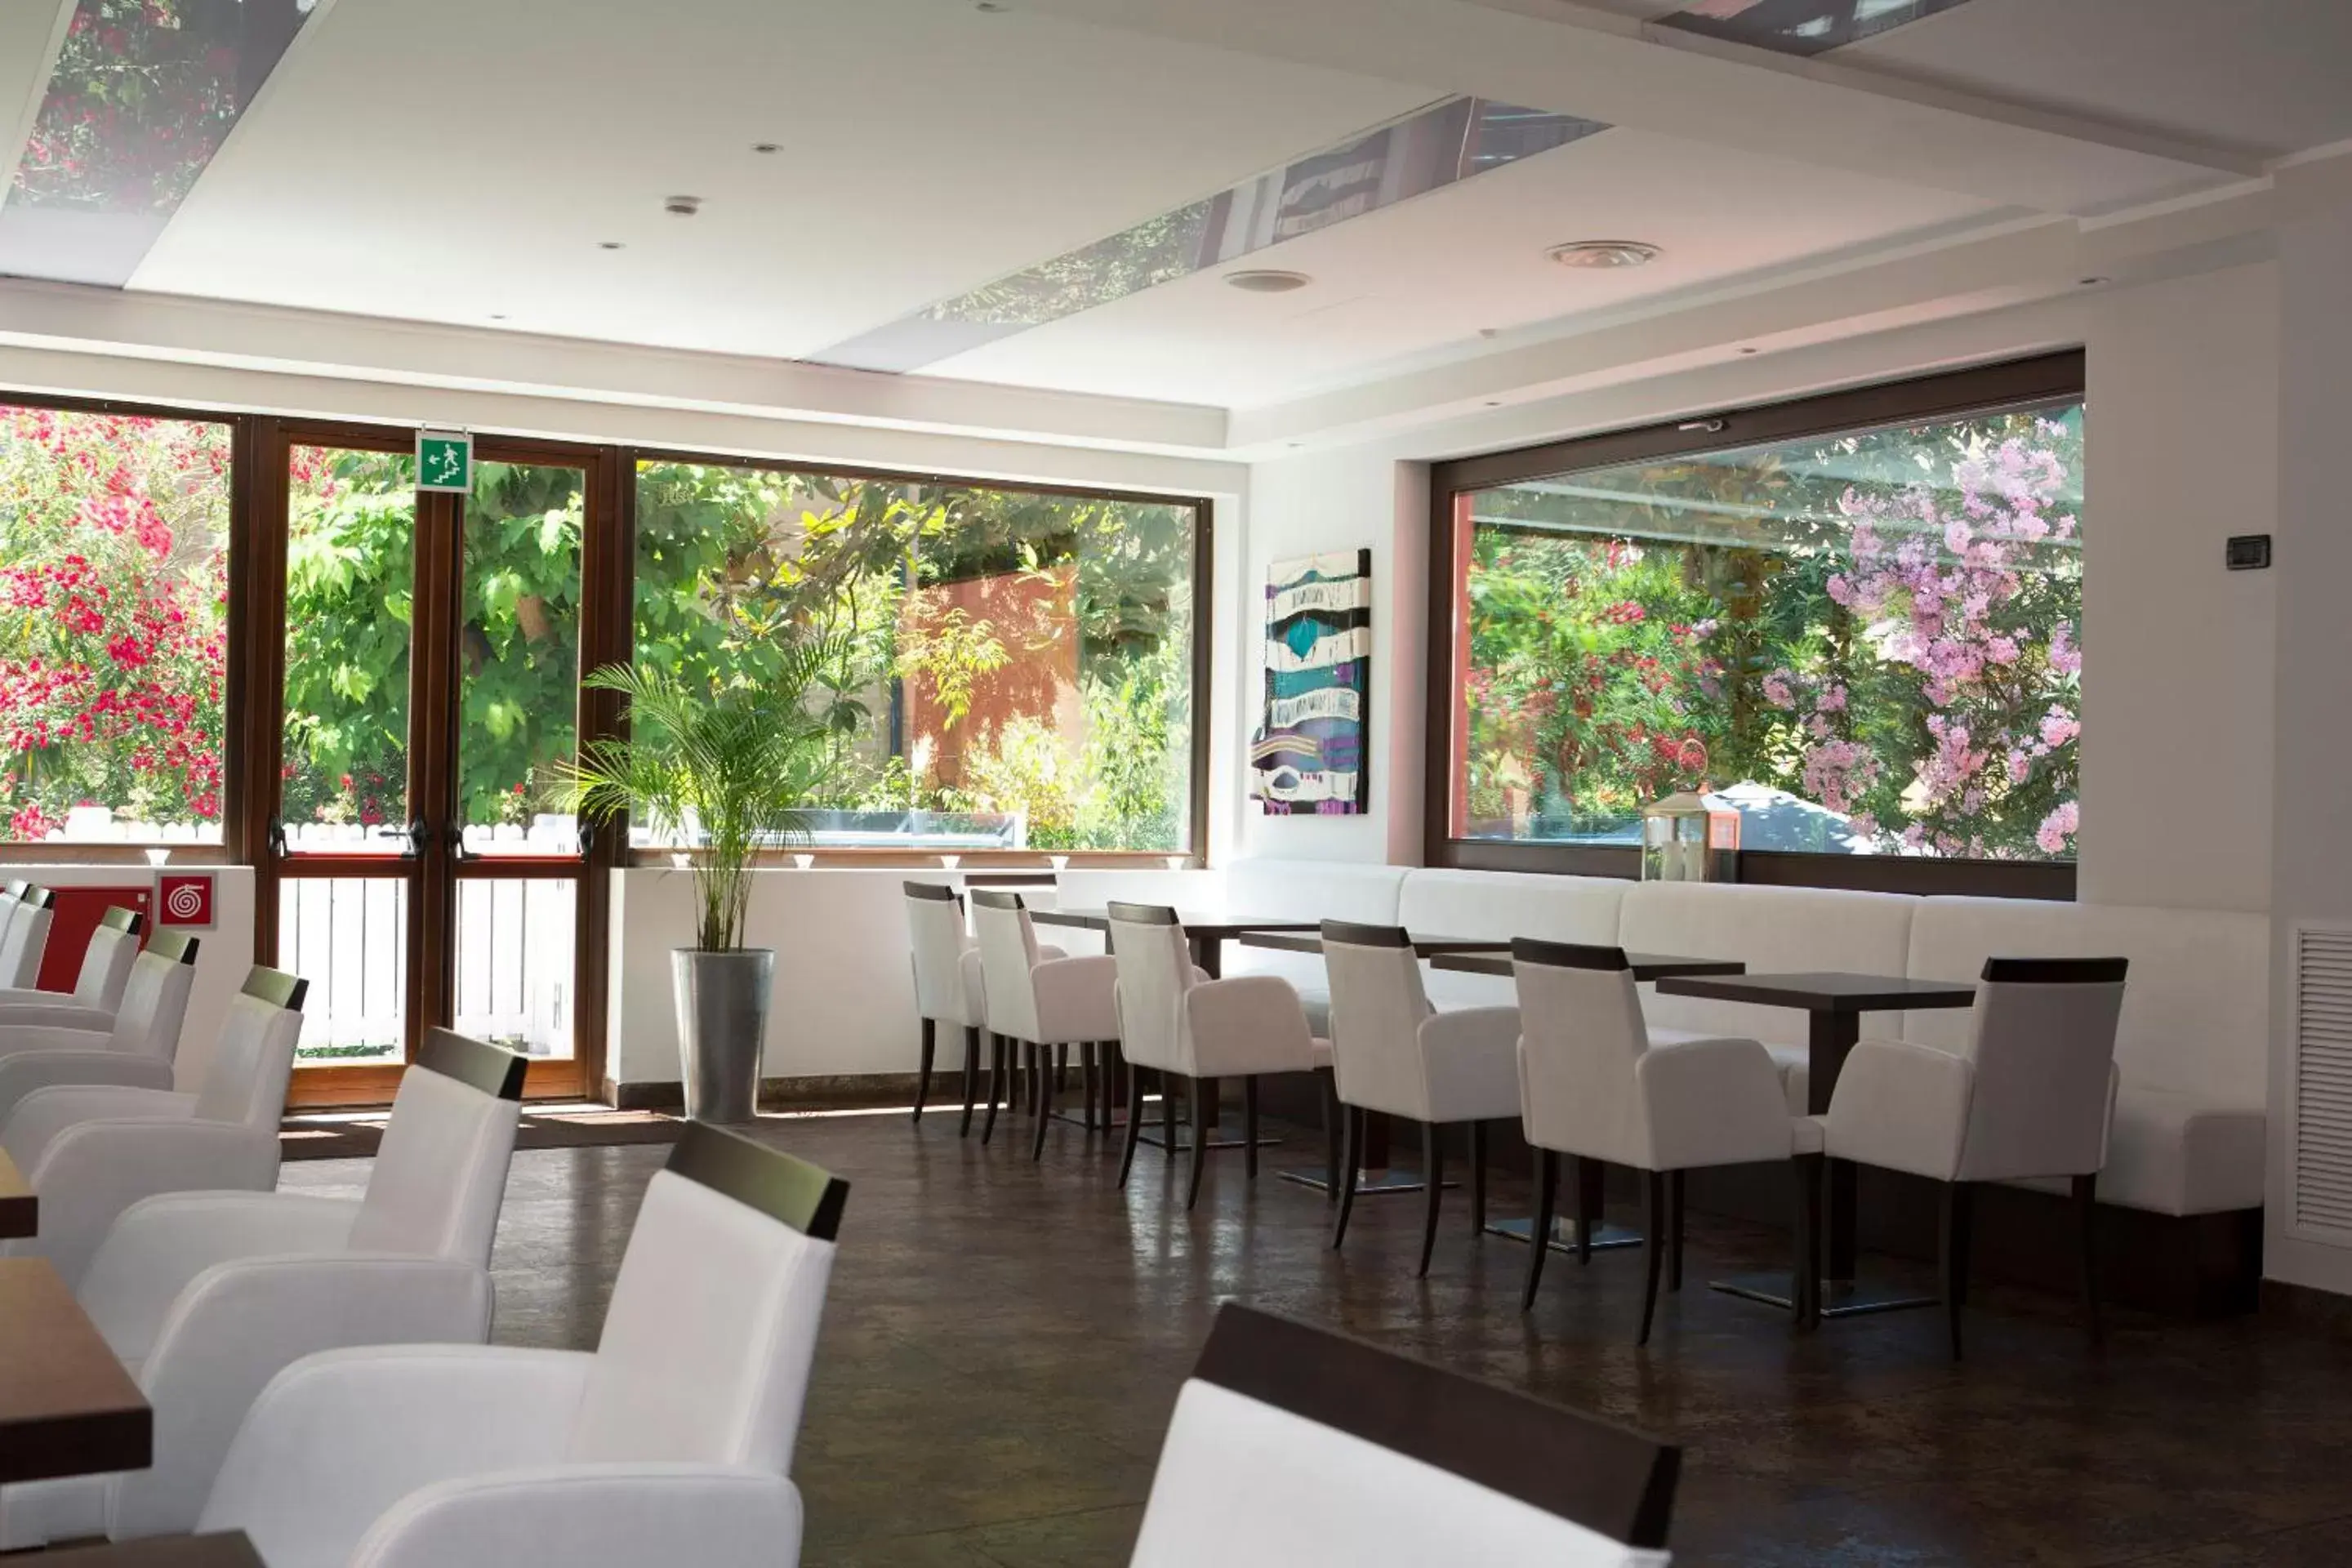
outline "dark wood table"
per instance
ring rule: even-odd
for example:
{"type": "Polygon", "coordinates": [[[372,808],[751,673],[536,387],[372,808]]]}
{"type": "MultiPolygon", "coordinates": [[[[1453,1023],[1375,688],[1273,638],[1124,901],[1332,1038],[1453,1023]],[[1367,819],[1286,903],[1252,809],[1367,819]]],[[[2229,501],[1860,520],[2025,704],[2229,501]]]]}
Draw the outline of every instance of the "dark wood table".
{"type": "MultiPolygon", "coordinates": [[[[1226,914],[1179,910],[1177,918],[1190,942],[1196,964],[1213,978],[1221,977],[1223,943],[1252,932],[1280,931],[1319,931],[1320,920],[1272,917],[1244,918],[1226,914]]],[[[1103,908],[1070,908],[1030,910],[1034,923],[1066,926],[1108,933],[1109,912],[1103,908]]]]}
{"type": "MultiPolygon", "coordinates": [[[[1744,964],[1739,961],[1664,954],[1629,952],[1625,955],[1636,983],[1651,983],[1672,977],[1696,975],[1738,975],[1744,973],[1744,964]]],[[[1499,952],[1444,952],[1432,958],[1432,968],[1508,977],[1515,973],[1514,961],[1508,951],[1499,952]]]]}
{"type": "Polygon", "coordinates": [[[196,1536],[160,1536],[78,1549],[54,1550],[42,1553],[43,1564],[68,1568],[267,1568],[260,1556],[242,1531],[229,1531],[196,1536]]]}
{"type": "MultiPolygon", "coordinates": [[[[1410,939],[1418,957],[1429,959],[1442,955],[1501,951],[1507,952],[1512,939],[1484,939],[1413,935],[1410,939]]],[[[1323,952],[1323,940],[1318,931],[1254,931],[1243,933],[1238,940],[1244,945],[1317,955],[1323,952]]]]}
{"type": "Polygon", "coordinates": [[[47,1260],[40,1258],[0,1258],[0,1483],[146,1468],[152,1462],[152,1412],[135,1384],[47,1260]]]}
{"type": "Polygon", "coordinates": [[[0,1239],[31,1237],[37,1235],[37,1201],[35,1193],[5,1150],[0,1150],[0,1239]]]}
{"type": "MultiPolygon", "coordinates": [[[[1863,1013],[1958,1008],[1975,1005],[1975,984],[1836,972],[1808,973],[1669,977],[1657,983],[1660,993],[1713,1000],[1801,1009],[1809,1014],[1809,1113],[1825,1114],[1845,1059],[1859,1038],[1863,1013]]],[[[1850,1162],[1832,1161],[1829,1164],[1824,1226],[1826,1247],[1822,1303],[1823,1316],[1842,1316],[1931,1304],[1916,1295],[1871,1291],[1855,1284],[1855,1172],[1850,1162]]],[[[1717,1282],[1727,1292],[1787,1307],[1792,1305],[1785,1279],[1775,1276],[1717,1282]]]]}

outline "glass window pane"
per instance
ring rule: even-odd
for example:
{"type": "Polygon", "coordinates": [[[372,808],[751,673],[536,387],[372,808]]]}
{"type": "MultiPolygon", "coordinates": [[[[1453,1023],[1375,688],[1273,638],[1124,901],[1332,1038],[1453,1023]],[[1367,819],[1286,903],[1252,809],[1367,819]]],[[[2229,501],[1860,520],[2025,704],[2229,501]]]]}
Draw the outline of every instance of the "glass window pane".
{"type": "Polygon", "coordinates": [[[0,405],[0,808],[10,839],[121,842],[220,841],[230,438],[226,425],[0,405]]]}
{"type": "Polygon", "coordinates": [[[585,487],[584,471],[572,467],[482,462],[478,465],[464,519],[464,576],[459,650],[458,803],[466,847],[473,853],[572,855],[578,850],[572,816],[549,809],[559,766],[575,756],[582,542],[585,487]]]}
{"type": "Polygon", "coordinates": [[[277,967],[310,981],[297,1056],[297,1067],[338,1067],[398,1061],[404,1037],[408,885],[403,877],[289,878],[280,882],[277,967]]]}
{"type": "Polygon", "coordinates": [[[415,464],[412,455],[299,447],[290,453],[280,814],[292,851],[397,855],[406,847],[404,826],[409,820],[407,742],[414,588],[415,464]]]}
{"type": "Polygon", "coordinates": [[[1457,496],[1455,837],[1632,844],[1641,805],[1680,789],[1713,788],[1741,810],[1744,848],[2032,859],[2074,857],[2081,720],[2082,405],[2075,404],[1570,473],[1457,496]]]}
{"type": "Polygon", "coordinates": [[[467,878],[457,882],[456,1029],[461,1034],[482,1038],[535,1058],[569,1058],[573,1055],[574,952],[576,884],[570,879],[467,878]]]}
{"type": "Polygon", "coordinates": [[[1194,513],[1190,507],[662,461],[639,467],[635,636],[638,659],[716,685],[757,685],[800,638],[837,637],[845,650],[810,700],[829,726],[826,808],[813,816],[814,845],[1182,851],[1191,846],[1194,513]]]}

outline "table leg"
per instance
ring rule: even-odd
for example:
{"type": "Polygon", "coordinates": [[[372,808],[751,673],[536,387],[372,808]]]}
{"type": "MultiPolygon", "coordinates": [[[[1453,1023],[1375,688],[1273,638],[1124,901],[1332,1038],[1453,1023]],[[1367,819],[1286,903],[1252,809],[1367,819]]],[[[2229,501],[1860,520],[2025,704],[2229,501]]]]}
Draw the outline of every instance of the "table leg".
{"type": "MultiPolygon", "coordinates": [[[[1358,1197],[1423,1192],[1426,1186],[1421,1172],[1390,1169],[1391,1118],[1384,1113],[1367,1111],[1363,1117],[1364,1127],[1359,1156],[1358,1197]]],[[[1329,1193],[1329,1182],[1325,1167],[1286,1169],[1276,1173],[1283,1179],[1319,1192],[1329,1193]]],[[[1458,1186],[1458,1182],[1443,1182],[1444,1187],[1458,1186]]]]}
{"type": "MultiPolygon", "coordinates": [[[[1549,1249],[1573,1255],[1643,1245],[1645,1236],[1640,1231],[1609,1225],[1604,1218],[1603,1193],[1606,1167],[1602,1161],[1581,1158],[1572,1161],[1575,1191],[1572,1196],[1572,1215],[1590,1217],[1589,1226],[1581,1225],[1577,1217],[1554,1217],[1547,1241],[1549,1249]]],[[[1531,1216],[1494,1221],[1484,1227],[1485,1233],[1524,1243],[1530,1241],[1536,1226],[1531,1216]]]]}

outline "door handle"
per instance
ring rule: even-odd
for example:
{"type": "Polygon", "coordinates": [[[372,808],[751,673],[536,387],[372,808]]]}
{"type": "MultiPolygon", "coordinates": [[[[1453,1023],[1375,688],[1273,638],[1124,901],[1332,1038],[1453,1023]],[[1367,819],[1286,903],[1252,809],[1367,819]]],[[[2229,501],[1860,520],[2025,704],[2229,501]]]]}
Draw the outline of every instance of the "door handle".
{"type": "Polygon", "coordinates": [[[266,843],[272,854],[281,858],[289,853],[286,826],[280,816],[273,815],[268,820],[266,830],[266,843]]]}
{"type": "Polygon", "coordinates": [[[400,858],[414,860],[421,858],[425,836],[427,830],[427,823],[420,816],[410,821],[404,828],[396,826],[379,829],[381,835],[385,837],[401,836],[407,841],[400,853],[400,858]]]}
{"type": "Polygon", "coordinates": [[[454,861],[465,861],[477,858],[465,847],[462,825],[456,819],[451,817],[444,822],[444,842],[454,861]]]}

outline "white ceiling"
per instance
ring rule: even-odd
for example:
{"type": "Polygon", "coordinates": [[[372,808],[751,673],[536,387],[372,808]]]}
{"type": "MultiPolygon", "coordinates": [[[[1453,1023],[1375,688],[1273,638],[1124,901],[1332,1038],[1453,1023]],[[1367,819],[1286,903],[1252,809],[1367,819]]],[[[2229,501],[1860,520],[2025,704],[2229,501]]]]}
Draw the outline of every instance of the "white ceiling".
{"type": "MultiPolygon", "coordinates": [[[[2018,226],[2025,201],[2058,220],[2184,188],[2218,188],[2275,156],[2352,136],[2352,0],[1979,0],[1815,61],[1796,61],[1639,26],[1663,0],[1010,0],[995,14],[956,0],[326,0],[131,282],[134,290],[480,329],[520,360],[539,352],[504,332],[730,353],[730,386],[852,337],[1301,157],[1434,100],[1466,91],[1621,121],[1617,129],[1247,258],[1312,275],[1294,295],[1244,295],[1202,273],[1003,340],[877,387],[913,401],[927,378],[1254,409],[1507,350],[1856,262],[1957,248],[2018,226]],[[1543,259],[1548,246],[1597,237],[1661,244],[1661,261],[1630,272],[1569,272],[1543,259]],[[673,193],[706,199],[691,221],[658,210],[673,193]]],[[[31,117],[46,47],[73,0],[0,0],[0,156],[31,117]]]]}

